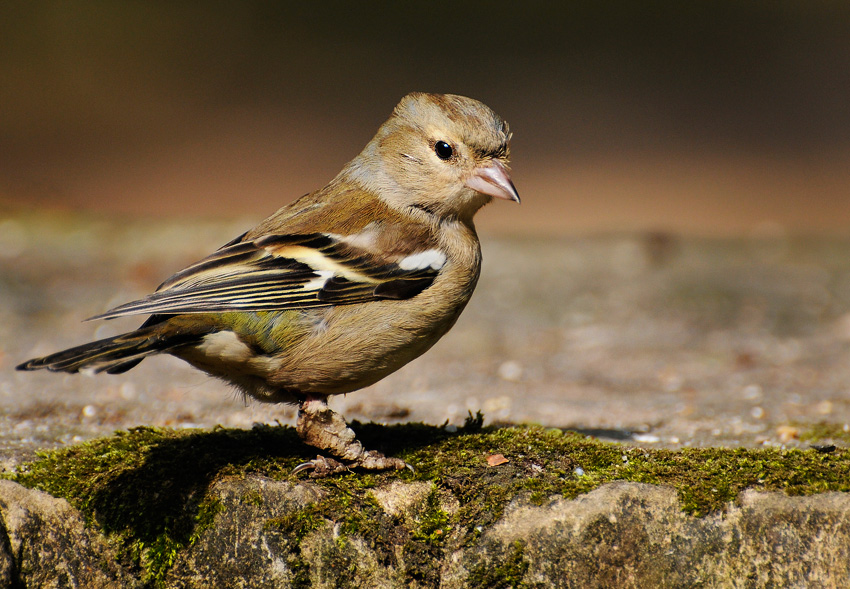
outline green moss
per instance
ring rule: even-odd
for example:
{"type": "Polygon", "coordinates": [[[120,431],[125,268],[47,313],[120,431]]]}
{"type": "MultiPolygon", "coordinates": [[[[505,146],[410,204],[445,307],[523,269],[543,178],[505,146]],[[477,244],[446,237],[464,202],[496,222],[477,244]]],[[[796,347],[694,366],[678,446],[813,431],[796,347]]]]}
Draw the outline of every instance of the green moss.
{"type": "Polygon", "coordinates": [[[207,497],[199,504],[197,512],[194,518],[194,528],[189,543],[194,544],[200,537],[203,532],[211,528],[217,515],[225,511],[225,507],[218,498],[207,497]]]}
{"type": "Polygon", "coordinates": [[[256,507],[262,507],[264,503],[263,496],[257,491],[248,491],[241,499],[241,503],[252,505],[256,507]]]}
{"type": "Polygon", "coordinates": [[[436,486],[428,495],[426,499],[424,512],[417,519],[417,525],[412,534],[413,539],[433,545],[442,545],[450,533],[452,526],[451,516],[441,507],[438,493],[436,486]]]}
{"type": "Polygon", "coordinates": [[[524,543],[518,540],[511,545],[505,554],[494,562],[480,563],[471,569],[468,582],[469,586],[493,589],[523,588],[529,586],[522,581],[530,565],[524,557],[524,543]]]}
{"type": "Polygon", "coordinates": [[[321,503],[314,503],[303,508],[289,513],[283,517],[270,519],[265,522],[265,529],[279,532],[279,536],[289,544],[288,549],[287,565],[293,576],[292,586],[298,588],[306,588],[311,586],[309,574],[310,570],[309,564],[302,558],[300,546],[303,539],[310,533],[323,528],[327,526],[329,521],[324,514],[321,503]]]}
{"type": "MultiPolygon", "coordinates": [[[[300,558],[299,545],[311,533],[333,522],[341,539],[357,536],[367,542],[386,566],[404,567],[406,576],[424,585],[439,583],[439,564],[449,538],[467,545],[501,517],[508,502],[519,496],[540,505],[553,496],[573,498],[612,480],[627,480],[676,487],[685,512],[700,516],[721,509],[747,487],[798,494],[850,490],[850,451],[819,452],[813,449],[643,449],[602,442],[573,433],[537,427],[483,427],[479,418],[470,416],[466,427],[454,432],[418,423],[387,427],[370,424],[352,424],[363,444],[403,458],[415,467],[417,472],[349,473],[315,482],[324,489],[323,500],[266,523],[291,550],[290,566],[297,585],[308,585],[310,569],[300,558]],[[384,511],[370,490],[394,480],[427,481],[434,486],[411,525],[384,511]],[[486,456],[499,453],[508,458],[507,464],[488,468],[486,456]],[[441,505],[440,497],[454,498],[459,508],[448,513],[441,505]]],[[[257,473],[276,479],[295,479],[290,470],[316,451],[303,445],[289,427],[259,427],[249,431],[218,428],[211,431],[181,431],[141,428],[46,454],[7,477],[67,499],[120,546],[126,563],[139,568],[146,583],[156,585],[164,578],[179,551],[194,543],[224,507],[207,493],[215,479],[257,473]]],[[[511,555],[514,573],[502,575],[513,584],[523,565],[519,548],[511,555]]],[[[260,505],[262,497],[249,493],[242,500],[260,505]]]]}
{"type": "Polygon", "coordinates": [[[275,518],[267,520],[264,528],[283,530],[287,532],[290,539],[298,543],[309,533],[326,526],[327,522],[322,513],[321,504],[312,504],[300,510],[294,511],[281,518],[275,518]]]}

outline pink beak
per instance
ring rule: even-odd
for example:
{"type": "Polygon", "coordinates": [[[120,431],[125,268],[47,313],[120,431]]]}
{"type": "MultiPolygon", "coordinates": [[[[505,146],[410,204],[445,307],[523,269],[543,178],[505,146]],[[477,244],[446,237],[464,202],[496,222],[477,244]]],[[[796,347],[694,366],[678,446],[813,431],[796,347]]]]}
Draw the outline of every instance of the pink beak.
{"type": "Polygon", "coordinates": [[[466,186],[480,193],[488,195],[493,197],[520,203],[520,198],[507,170],[503,163],[497,160],[493,160],[486,165],[476,168],[470,177],[466,180],[466,186]]]}

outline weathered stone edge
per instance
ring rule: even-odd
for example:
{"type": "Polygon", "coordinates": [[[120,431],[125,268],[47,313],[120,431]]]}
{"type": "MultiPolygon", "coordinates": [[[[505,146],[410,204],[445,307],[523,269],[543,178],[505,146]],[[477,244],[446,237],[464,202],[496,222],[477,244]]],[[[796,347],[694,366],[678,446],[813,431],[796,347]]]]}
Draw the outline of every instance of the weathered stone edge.
{"type": "MultiPolygon", "coordinates": [[[[430,586],[455,587],[511,586],[570,587],[624,586],[667,587],[698,586],[714,587],[843,586],[850,578],[850,494],[832,492],[799,498],[773,492],[744,491],[726,511],[699,518],[684,513],[673,488],[626,482],[610,483],[570,501],[556,496],[540,507],[520,498],[511,503],[501,519],[472,538],[452,533],[442,542],[442,562],[437,563],[438,578],[423,576],[414,553],[399,545],[388,550],[355,534],[345,534],[330,520],[298,538],[271,524],[320,500],[325,491],[311,483],[279,482],[253,475],[245,478],[217,481],[209,491],[222,505],[218,514],[192,545],[180,552],[163,583],[167,587],[369,586],[390,587],[430,586]]],[[[117,554],[100,532],[85,525],[81,514],[62,499],[0,479],[0,585],[10,587],[134,587],[142,582],[118,563],[117,554]]],[[[414,528],[435,488],[428,482],[395,482],[370,491],[383,511],[397,523],[399,534],[414,528]]],[[[447,496],[440,507],[448,513],[457,508],[447,496]]]]}

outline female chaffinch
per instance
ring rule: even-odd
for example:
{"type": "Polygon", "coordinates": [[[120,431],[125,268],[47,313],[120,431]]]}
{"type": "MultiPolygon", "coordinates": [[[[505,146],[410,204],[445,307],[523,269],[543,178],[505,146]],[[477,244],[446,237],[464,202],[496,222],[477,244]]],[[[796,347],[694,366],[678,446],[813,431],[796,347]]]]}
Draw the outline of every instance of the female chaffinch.
{"type": "Polygon", "coordinates": [[[471,296],[479,276],[481,253],[473,222],[474,213],[494,198],[520,202],[506,167],[511,135],[505,122],[484,104],[463,96],[415,93],[405,96],[369,143],[327,186],[296,200],[206,258],[172,276],[152,294],[92,318],[105,319],[138,314],[151,315],[139,329],[22,363],[18,370],[125,372],[150,355],[166,352],[228,382],[259,401],[298,403],[297,431],[304,441],[332,454],[336,459],[319,457],[298,467],[322,475],[354,466],[369,469],[404,468],[405,462],[363,448],[340,416],[326,406],[327,396],[347,393],[374,383],[425,352],[452,327],[471,296]]]}

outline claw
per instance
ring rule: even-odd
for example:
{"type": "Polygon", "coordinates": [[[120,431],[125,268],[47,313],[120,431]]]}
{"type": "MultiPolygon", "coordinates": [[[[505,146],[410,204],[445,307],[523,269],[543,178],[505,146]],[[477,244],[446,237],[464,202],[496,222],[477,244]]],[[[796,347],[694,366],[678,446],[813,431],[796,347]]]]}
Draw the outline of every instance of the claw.
{"type": "Polygon", "coordinates": [[[292,474],[297,474],[304,471],[310,470],[315,468],[315,461],[311,461],[305,462],[298,465],[292,470],[292,474]]]}
{"type": "Polygon", "coordinates": [[[330,475],[349,470],[349,466],[336,460],[319,455],[313,460],[300,464],[293,469],[292,474],[297,474],[311,469],[310,478],[322,478],[330,475]]]}

